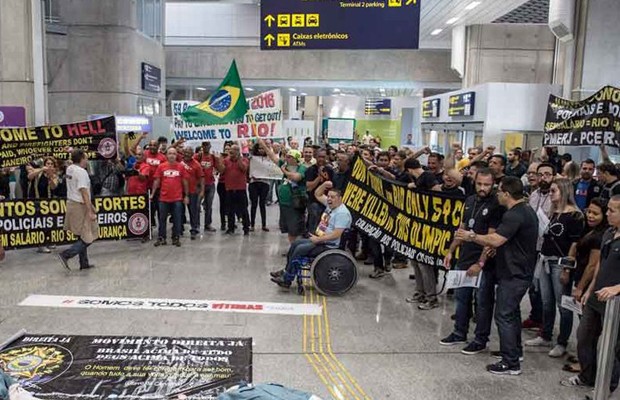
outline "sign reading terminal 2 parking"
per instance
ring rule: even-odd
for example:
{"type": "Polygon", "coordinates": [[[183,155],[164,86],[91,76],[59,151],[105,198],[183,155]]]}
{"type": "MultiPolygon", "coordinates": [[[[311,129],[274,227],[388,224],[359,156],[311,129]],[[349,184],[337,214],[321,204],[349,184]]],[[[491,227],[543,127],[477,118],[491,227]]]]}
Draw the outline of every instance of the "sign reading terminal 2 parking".
{"type": "Polygon", "coordinates": [[[417,49],[419,44],[419,29],[421,0],[286,0],[261,0],[261,50],[340,49],[417,49]]]}

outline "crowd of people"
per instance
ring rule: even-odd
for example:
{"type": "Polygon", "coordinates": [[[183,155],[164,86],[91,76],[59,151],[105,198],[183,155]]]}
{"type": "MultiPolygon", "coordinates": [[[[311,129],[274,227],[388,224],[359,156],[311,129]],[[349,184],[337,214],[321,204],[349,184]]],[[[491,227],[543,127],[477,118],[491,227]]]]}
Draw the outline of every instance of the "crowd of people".
{"type": "MultiPolygon", "coordinates": [[[[471,355],[487,350],[493,318],[499,331],[498,362],[487,367],[489,373],[519,375],[524,346],[549,347],[549,357],[566,357],[570,340],[577,341],[577,355],[568,357],[563,369],[576,374],[560,382],[566,386],[593,386],[596,375],[597,344],[603,321],[605,301],[620,293],[620,167],[612,163],[603,146],[601,164],[587,158],[579,163],[568,154],[560,155],[555,148],[524,150],[516,147],[501,155],[493,146],[463,149],[457,143],[444,155],[426,147],[416,150],[409,146],[380,149],[380,142],[367,133],[357,142],[314,145],[310,139],[301,145],[292,137],[284,141],[259,139],[251,143],[226,142],[222,154],[212,153],[209,141],[193,149],[180,140],[169,145],[164,138],[144,143],[145,135],[124,148],[124,157],[111,161],[93,163],[89,176],[85,154],[73,152],[72,163],[61,163],[51,157],[39,158],[20,168],[19,183],[24,198],[67,197],[74,206],[82,204],[77,221],[80,241],[59,255],[65,267],[69,258],[79,254],[81,268],[91,268],[85,249],[95,239],[84,226],[84,221],[94,220],[95,211],[89,199],[91,195],[150,194],[153,227],[158,227],[154,247],[167,245],[167,223],[172,220],[172,245],[180,246],[186,223],[189,227],[189,240],[217,232],[212,214],[215,195],[219,197],[220,230],[234,236],[239,224],[245,236],[255,231],[258,211],[261,231],[268,232],[267,205],[279,204],[279,228],[290,244],[284,268],[271,272],[271,280],[280,286],[290,288],[296,274],[290,260],[328,248],[339,247],[344,231],[351,231],[347,246],[362,263],[374,266],[369,278],[380,279],[391,273],[392,269],[414,267],[415,289],[405,302],[415,303],[420,310],[431,310],[439,306],[438,267],[411,261],[383,246],[380,242],[352,229],[352,215],[342,201],[354,155],[360,155],[372,173],[411,188],[449,193],[465,198],[464,215],[444,260],[444,268],[465,271],[470,277],[482,273],[479,288],[463,287],[449,293],[455,300],[454,329],[440,341],[441,346],[463,345],[462,354],[471,355]],[[273,163],[282,174],[278,179],[261,176],[252,169],[251,158],[273,163]],[[567,296],[583,307],[576,338],[571,338],[575,320],[573,312],[562,306],[562,298],[567,296]],[[531,307],[528,319],[521,322],[521,301],[527,293],[531,307]],[[521,329],[537,330],[537,337],[521,342],[521,329]],[[467,339],[472,319],[475,323],[473,340],[467,339]],[[559,333],[553,333],[559,314],[559,333]]],[[[0,195],[9,198],[11,174],[3,170],[0,195]]],[[[616,347],[612,391],[617,387],[620,363],[620,347],[616,347]]],[[[50,252],[49,246],[40,246],[39,252],[50,252]]]]}

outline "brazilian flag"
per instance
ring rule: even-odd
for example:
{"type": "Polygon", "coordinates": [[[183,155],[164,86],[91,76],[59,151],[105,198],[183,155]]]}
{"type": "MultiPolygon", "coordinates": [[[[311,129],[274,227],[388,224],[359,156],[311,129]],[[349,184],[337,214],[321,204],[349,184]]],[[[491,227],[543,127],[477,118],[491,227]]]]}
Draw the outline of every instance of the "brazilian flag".
{"type": "Polygon", "coordinates": [[[198,125],[212,125],[229,123],[243,117],[246,113],[248,109],[246,100],[235,61],[233,61],[226,76],[220,85],[206,100],[201,103],[191,107],[181,114],[182,119],[188,122],[198,125]]]}

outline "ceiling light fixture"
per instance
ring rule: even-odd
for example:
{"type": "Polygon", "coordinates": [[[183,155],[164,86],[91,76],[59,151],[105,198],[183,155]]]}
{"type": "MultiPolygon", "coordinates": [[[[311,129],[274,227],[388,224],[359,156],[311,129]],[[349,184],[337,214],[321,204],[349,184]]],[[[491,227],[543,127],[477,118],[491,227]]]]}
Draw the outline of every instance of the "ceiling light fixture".
{"type": "Polygon", "coordinates": [[[291,92],[295,92],[298,90],[294,88],[292,88],[287,89],[291,92]]]}
{"type": "Polygon", "coordinates": [[[480,2],[482,1],[474,1],[465,7],[465,10],[471,10],[475,8],[482,3],[480,2]]]}
{"type": "Polygon", "coordinates": [[[308,94],[304,92],[300,93],[301,96],[307,96],[308,94]]]}
{"type": "Polygon", "coordinates": [[[254,91],[254,89],[250,87],[246,87],[245,90],[248,91],[254,91]]]}
{"type": "Polygon", "coordinates": [[[458,21],[459,19],[459,17],[453,17],[446,21],[447,26],[448,25],[451,25],[458,21]]]}
{"type": "Polygon", "coordinates": [[[432,36],[435,36],[439,34],[444,30],[439,28],[434,30],[431,33],[432,36]]]}
{"type": "Polygon", "coordinates": [[[203,87],[196,87],[196,90],[202,91],[206,91],[207,89],[203,87]]]}
{"type": "Polygon", "coordinates": [[[338,88],[334,88],[333,91],[334,93],[338,93],[342,91],[338,88]]]}

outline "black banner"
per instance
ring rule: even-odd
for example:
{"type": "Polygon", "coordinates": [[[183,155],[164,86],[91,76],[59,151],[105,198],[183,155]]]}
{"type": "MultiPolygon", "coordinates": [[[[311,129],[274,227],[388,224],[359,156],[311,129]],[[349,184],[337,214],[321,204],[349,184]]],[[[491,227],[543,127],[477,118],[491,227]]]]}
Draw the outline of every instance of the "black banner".
{"type": "Polygon", "coordinates": [[[593,146],[606,145],[620,148],[620,88],[606,86],[593,95],[582,101],[573,101],[550,95],[545,123],[543,141],[543,146],[593,146]]]}
{"type": "Polygon", "coordinates": [[[451,243],[454,233],[460,225],[464,208],[464,197],[456,197],[439,192],[410,189],[401,183],[389,181],[371,172],[360,157],[355,157],[343,199],[354,217],[354,226],[360,231],[377,240],[382,244],[418,262],[435,266],[443,266],[443,259],[451,243]]]}
{"type": "MultiPolygon", "coordinates": [[[[45,246],[53,244],[60,245],[74,242],[77,238],[69,232],[63,230],[66,203],[66,199],[33,199],[31,200],[18,200],[0,201],[0,244],[6,249],[14,249],[45,246]]],[[[142,237],[150,230],[149,203],[147,195],[127,195],[123,196],[98,197],[93,200],[93,204],[97,210],[99,229],[99,240],[115,240],[142,237]]]]}
{"type": "Polygon", "coordinates": [[[218,394],[241,381],[252,382],[252,338],[187,338],[120,336],[29,335],[25,335],[0,352],[0,358],[5,372],[18,380],[22,387],[40,399],[155,399],[159,400],[186,398],[190,400],[214,400],[218,394]]]}
{"type": "Polygon", "coordinates": [[[115,118],[112,116],[84,122],[80,122],[62,125],[55,125],[19,128],[0,128],[0,168],[19,166],[28,163],[32,158],[39,157],[52,156],[59,160],[66,160],[70,158],[69,150],[79,148],[87,151],[89,160],[103,160],[117,158],[117,146],[115,118]]]}

